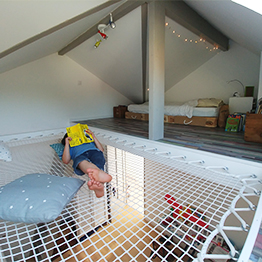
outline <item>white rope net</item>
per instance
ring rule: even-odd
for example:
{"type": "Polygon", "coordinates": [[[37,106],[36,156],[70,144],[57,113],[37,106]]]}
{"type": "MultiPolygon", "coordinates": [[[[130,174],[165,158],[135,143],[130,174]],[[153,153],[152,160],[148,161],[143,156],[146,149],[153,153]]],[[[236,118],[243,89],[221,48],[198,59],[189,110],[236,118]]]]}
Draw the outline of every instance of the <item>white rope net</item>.
{"type": "MultiPolygon", "coordinates": [[[[97,137],[105,146],[106,170],[113,178],[111,183],[105,185],[105,197],[97,199],[92,191],[84,184],[56,220],[48,223],[32,224],[15,223],[7,221],[0,221],[0,261],[140,261],[226,261],[230,259],[237,260],[245,243],[259,201],[261,186],[260,180],[253,174],[236,175],[229,173],[226,169],[214,167],[202,167],[201,161],[188,162],[184,155],[173,156],[166,152],[158,152],[155,147],[149,148],[98,133],[97,137]]],[[[60,176],[76,177],[88,180],[87,176],[79,177],[74,174],[71,165],[64,165],[49,145],[61,141],[62,134],[50,136],[10,141],[5,142],[11,150],[13,159],[11,162],[0,162],[0,187],[20,177],[30,173],[44,173],[60,176]]]]}

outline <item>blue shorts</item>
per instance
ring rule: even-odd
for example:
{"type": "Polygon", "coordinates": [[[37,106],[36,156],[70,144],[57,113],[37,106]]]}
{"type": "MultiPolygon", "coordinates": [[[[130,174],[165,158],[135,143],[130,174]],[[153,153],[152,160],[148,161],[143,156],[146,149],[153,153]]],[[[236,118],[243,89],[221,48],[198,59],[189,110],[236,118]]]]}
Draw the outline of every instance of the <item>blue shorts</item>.
{"type": "Polygon", "coordinates": [[[83,171],[78,168],[79,163],[85,160],[92,163],[98,167],[99,169],[104,170],[105,160],[104,155],[102,151],[94,150],[89,150],[78,156],[74,159],[73,166],[74,171],[76,174],[81,176],[85,174],[83,171]]]}

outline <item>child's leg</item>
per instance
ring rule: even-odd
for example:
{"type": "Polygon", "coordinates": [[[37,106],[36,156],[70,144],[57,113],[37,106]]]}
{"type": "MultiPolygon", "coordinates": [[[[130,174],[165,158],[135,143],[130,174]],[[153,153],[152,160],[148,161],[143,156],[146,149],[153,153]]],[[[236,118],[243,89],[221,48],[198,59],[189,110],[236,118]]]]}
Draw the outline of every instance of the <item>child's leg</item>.
{"type": "Polygon", "coordinates": [[[94,190],[95,193],[97,198],[103,197],[104,195],[104,185],[101,183],[93,180],[89,180],[91,181],[87,181],[89,182],[87,183],[90,190],[94,190]]]}
{"type": "MultiPolygon", "coordinates": [[[[89,177],[91,180],[87,182],[87,184],[90,190],[94,190],[96,197],[100,198],[101,197],[104,195],[104,185],[101,183],[97,181],[94,181],[89,175],[89,177]]],[[[98,168],[94,164],[86,160],[82,160],[78,165],[78,167],[83,173],[88,174],[87,172],[87,168],[98,168]]]]}
{"type": "Polygon", "coordinates": [[[86,170],[89,168],[96,168],[98,167],[94,164],[86,160],[81,161],[78,165],[78,168],[82,170],[83,173],[88,174],[86,170]]]}
{"type": "Polygon", "coordinates": [[[108,182],[110,182],[112,179],[111,175],[107,174],[107,173],[100,169],[95,165],[92,163],[85,160],[81,162],[80,162],[78,166],[85,174],[88,174],[90,179],[95,181],[103,183],[108,182]]]}

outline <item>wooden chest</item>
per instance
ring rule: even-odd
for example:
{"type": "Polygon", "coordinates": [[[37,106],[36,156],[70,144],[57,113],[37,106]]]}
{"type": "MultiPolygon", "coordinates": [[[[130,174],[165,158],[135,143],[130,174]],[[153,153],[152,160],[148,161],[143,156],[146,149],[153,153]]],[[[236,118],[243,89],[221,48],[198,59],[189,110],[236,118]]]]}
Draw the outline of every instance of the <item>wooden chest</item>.
{"type": "Polygon", "coordinates": [[[255,142],[262,143],[262,114],[251,114],[247,113],[246,118],[245,127],[244,140],[250,142],[255,142]]]}
{"type": "Polygon", "coordinates": [[[168,116],[168,121],[169,123],[180,124],[196,126],[211,127],[217,127],[217,118],[215,117],[197,117],[193,116],[192,118],[189,118],[185,116],[168,116]]]}
{"type": "Polygon", "coordinates": [[[120,106],[116,107],[113,108],[114,118],[125,118],[125,113],[127,110],[127,106],[123,106],[119,105],[120,106]]]}
{"type": "MultiPolygon", "coordinates": [[[[196,117],[188,118],[185,116],[174,116],[164,115],[164,122],[166,123],[170,123],[188,125],[198,126],[209,127],[217,127],[217,125],[218,119],[215,117],[196,117]]],[[[149,119],[149,115],[147,114],[140,113],[126,112],[125,114],[125,118],[128,119],[132,119],[148,121],[149,119]]]]}
{"type": "Polygon", "coordinates": [[[139,120],[148,121],[149,119],[149,118],[148,114],[137,113],[129,112],[125,112],[125,118],[128,119],[132,119],[139,120]]]}

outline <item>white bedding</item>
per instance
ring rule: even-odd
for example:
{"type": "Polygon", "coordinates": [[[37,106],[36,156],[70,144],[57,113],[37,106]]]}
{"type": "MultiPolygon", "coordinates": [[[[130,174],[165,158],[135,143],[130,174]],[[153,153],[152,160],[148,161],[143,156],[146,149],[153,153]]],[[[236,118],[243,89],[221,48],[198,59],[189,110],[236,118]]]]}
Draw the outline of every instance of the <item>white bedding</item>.
{"type": "MultiPolygon", "coordinates": [[[[216,117],[217,117],[219,112],[219,107],[197,107],[198,103],[198,100],[193,100],[183,104],[173,103],[166,104],[164,108],[164,114],[166,115],[181,116],[187,116],[188,118],[192,118],[192,116],[216,117]]],[[[148,102],[141,104],[131,104],[127,107],[129,112],[138,113],[143,113],[148,114],[149,112],[149,105],[148,102]]]]}

